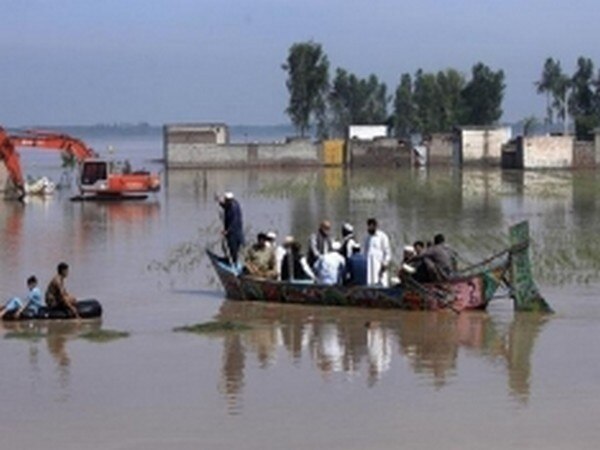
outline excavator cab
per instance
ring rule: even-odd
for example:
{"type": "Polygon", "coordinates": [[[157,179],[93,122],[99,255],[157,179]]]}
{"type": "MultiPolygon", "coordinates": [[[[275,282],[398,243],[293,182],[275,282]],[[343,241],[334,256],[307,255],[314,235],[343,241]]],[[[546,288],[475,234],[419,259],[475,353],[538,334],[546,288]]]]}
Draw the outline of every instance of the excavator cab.
{"type": "Polygon", "coordinates": [[[108,165],[106,161],[83,161],[81,169],[80,182],[81,186],[93,186],[100,182],[106,182],[108,178],[108,165]]]}
{"type": "Polygon", "coordinates": [[[138,171],[132,172],[128,168],[125,172],[122,166],[114,162],[95,158],[82,161],[80,164],[79,187],[82,195],[89,195],[105,197],[123,197],[127,196],[131,198],[160,190],[160,178],[158,174],[153,174],[143,171],[138,171]]]}

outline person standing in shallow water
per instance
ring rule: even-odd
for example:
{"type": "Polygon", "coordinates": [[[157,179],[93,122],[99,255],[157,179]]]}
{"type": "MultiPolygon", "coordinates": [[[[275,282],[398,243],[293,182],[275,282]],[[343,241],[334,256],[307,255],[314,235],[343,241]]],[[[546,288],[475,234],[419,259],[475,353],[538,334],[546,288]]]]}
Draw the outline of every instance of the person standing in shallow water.
{"type": "Polygon", "coordinates": [[[222,198],[218,199],[219,204],[223,209],[223,228],[222,232],[224,239],[224,250],[231,259],[232,264],[237,264],[239,251],[244,244],[243,221],[241,208],[239,203],[234,197],[233,192],[226,192],[222,198]]]}

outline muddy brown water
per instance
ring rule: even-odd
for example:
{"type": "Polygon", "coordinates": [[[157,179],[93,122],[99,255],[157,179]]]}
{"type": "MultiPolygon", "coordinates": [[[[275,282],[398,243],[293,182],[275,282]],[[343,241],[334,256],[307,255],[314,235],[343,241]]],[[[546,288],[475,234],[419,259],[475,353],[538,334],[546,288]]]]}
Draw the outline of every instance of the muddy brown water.
{"type": "Polygon", "coordinates": [[[0,349],[3,361],[0,372],[0,448],[48,449],[337,448],[341,449],[522,448],[595,448],[600,432],[596,423],[600,413],[600,363],[595,346],[600,330],[598,220],[600,212],[599,179],[594,173],[543,172],[366,170],[348,172],[331,170],[185,171],[167,173],[163,192],[143,203],[115,204],[71,203],[61,191],[48,200],[33,199],[26,205],[0,201],[0,296],[24,294],[24,279],[33,272],[46,284],[61,259],[72,265],[67,287],[78,296],[98,298],[106,309],[102,321],[0,324],[0,349]],[[508,225],[525,218],[531,222],[536,278],[556,314],[550,317],[513,313],[510,300],[497,299],[486,313],[425,313],[227,302],[201,250],[217,241],[218,217],[213,195],[226,189],[236,192],[243,207],[249,236],[261,230],[273,229],[305,239],[321,218],[330,218],[337,228],[345,219],[353,222],[362,236],[366,217],[375,215],[391,237],[396,256],[404,243],[440,232],[471,263],[504,247],[508,225]],[[232,320],[252,326],[250,330],[201,335],[172,332],[174,327],[217,319],[232,320]],[[129,337],[99,343],[83,337],[98,330],[128,331],[129,337]]]}

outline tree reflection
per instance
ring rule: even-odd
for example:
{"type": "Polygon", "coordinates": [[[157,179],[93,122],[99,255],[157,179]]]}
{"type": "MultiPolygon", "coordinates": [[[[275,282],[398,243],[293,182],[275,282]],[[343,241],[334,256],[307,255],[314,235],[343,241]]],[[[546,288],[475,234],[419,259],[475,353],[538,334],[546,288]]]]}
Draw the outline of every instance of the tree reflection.
{"type": "Polygon", "coordinates": [[[543,316],[522,313],[514,315],[507,324],[483,312],[455,314],[448,312],[411,312],[295,306],[225,301],[216,319],[224,321],[236,320],[253,326],[249,331],[227,333],[224,339],[220,387],[227,397],[231,412],[238,412],[244,386],[244,375],[249,357],[254,356],[262,369],[275,364],[277,353],[282,350],[290,356],[294,364],[307,358],[324,379],[329,380],[338,372],[348,376],[365,376],[368,386],[374,386],[384,374],[398,367],[393,357],[401,356],[399,363],[406,362],[414,373],[424,376],[435,388],[443,388],[451,378],[459,376],[460,354],[466,352],[496,364],[500,361],[506,369],[510,395],[523,402],[528,400],[530,388],[531,358],[535,341],[547,319],[543,316]]]}

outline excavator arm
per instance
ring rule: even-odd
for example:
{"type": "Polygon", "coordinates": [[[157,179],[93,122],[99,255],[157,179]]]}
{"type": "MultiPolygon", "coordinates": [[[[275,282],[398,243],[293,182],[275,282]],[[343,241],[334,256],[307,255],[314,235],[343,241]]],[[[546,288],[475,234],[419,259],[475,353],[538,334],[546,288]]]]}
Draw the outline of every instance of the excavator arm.
{"type": "Polygon", "coordinates": [[[6,133],[4,129],[0,126],[0,157],[7,169],[10,179],[18,190],[20,191],[21,195],[24,193],[24,180],[21,168],[19,156],[13,144],[6,133]]]}
{"type": "Polygon", "coordinates": [[[4,163],[8,171],[9,176],[14,185],[19,191],[22,196],[24,192],[24,179],[20,163],[19,155],[17,151],[17,147],[33,147],[55,151],[62,151],[72,156],[80,163],[87,159],[96,157],[96,153],[92,149],[88,147],[80,140],[67,135],[48,132],[30,130],[20,134],[12,135],[8,135],[4,129],[0,126],[0,158],[4,163]]]}
{"type": "Polygon", "coordinates": [[[95,152],[79,139],[63,134],[59,134],[48,132],[29,130],[20,135],[12,135],[8,137],[14,147],[34,147],[43,149],[56,150],[62,151],[76,158],[77,162],[81,162],[89,158],[97,157],[95,152]]]}

